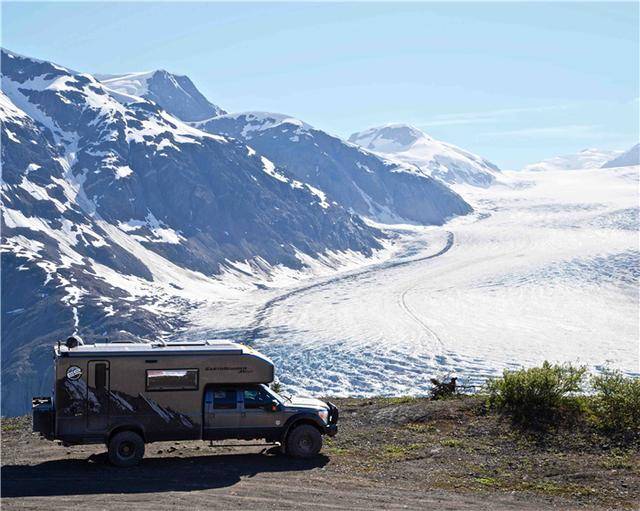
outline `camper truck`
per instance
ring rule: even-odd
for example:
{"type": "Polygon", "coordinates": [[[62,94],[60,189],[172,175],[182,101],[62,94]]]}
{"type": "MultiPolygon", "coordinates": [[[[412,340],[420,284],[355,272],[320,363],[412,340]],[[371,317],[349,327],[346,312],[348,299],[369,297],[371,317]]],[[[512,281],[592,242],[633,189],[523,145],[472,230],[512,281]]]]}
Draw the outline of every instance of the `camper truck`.
{"type": "Polygon", "coordinates": [[[84,345],[78,337],[70,337],[65,343],[59,342],[54,348],[54,369],[55,379],[53,397],[33,397],[33,430],[48,439],[61,441],[65,445],[106,443],[110,462],[118,466],[133,466],[141,461],[146,443],[173,440],[263,439],[269,442],[279,442],[284,452],[295,457],[312,457],[322,448],[322,435],[334,436],[337,432],[338,410],[333,404],[310,398],[292,398],[280,396],[268,386],[274,379],[274,365],[268,358],[247,346],[227,341],[209,341],[182,343],[112,343],[84,345]]]}

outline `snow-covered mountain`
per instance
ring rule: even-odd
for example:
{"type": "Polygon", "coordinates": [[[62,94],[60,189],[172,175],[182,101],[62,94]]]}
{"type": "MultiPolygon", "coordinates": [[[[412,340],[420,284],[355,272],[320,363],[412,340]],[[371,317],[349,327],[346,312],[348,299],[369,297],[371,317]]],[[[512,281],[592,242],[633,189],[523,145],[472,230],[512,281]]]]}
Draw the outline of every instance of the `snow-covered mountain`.
{"type": "Polygon", "coordinates": [[[166,111],[184,121],[197,121],[226,113],[223,109],[212,103],[204,97],[187,76],[173,74],[163,70],[158,70],[150,72],[134,73],[122,75],[97,75],[96,78],[100,79],[106,87],[127,96],[134,96],[154,101],[166,111]]]}
{"type": "Polygon", "coordinates": [[[185,312],[204,300],[224,300],[296,271],[339,266],[346,259],[360,261],[374,254],[388,234],[367,224],[357,213],[383,220],[438,224],[450,217],[472,211],[466,202],[443,184],[423,174],[414,165],[391,161],[284,115],[255,113],[228,115],[201,95],[189,79],[163,72],[97,78],[58,65],[1,50],[2,88],[0,99],[2,182],[2,412],[10,415],[28,410],[30,396],[49,391],[50,344],[73,331],[88,338],[134,339],[171,335],[185,325],[185,312]]]}
{"type": "Polygon", "coordinates": [[[610,151],[593,148],[587,148],[575,154],[562,155],[543,160],[539,162],[525,166],[522,170],[529,171],[571,170],[599,168],[606,162],[620,155],[620,151],[610,151]]]}
{"type": "Polygon", "coordinates": [[[28,409],[30,396],[49,391],[50,343],[76,330],[86,337],[133,338],[173,333],[182,323],[183,310],[197,299],[235,291],[220,280],[222,275],[247,285],[276,268],[302,269],[306,261],[334,253],[372,254],[384,234],[334,202],[329,203],[321,191],[296,179],[244,143],[190,127],[151,101],[114,92],[90,75],[2,50],[2,94],[0,98],[0,117],[2,125],[2,413],[22,413],[28,409]]]}
{"type": "Polygon", "coordinates": [[[329,201],[335,202],[359,214],[384,222],[402,222],[407,221],[425,224],[441,224],[450,217],[467,213],[472,210],[461,197],[444,185],[421,172],[415,165],[390,160],[342,140],[293,117],[281,114],[262,112],[245,112],[218,116],[192,125],[208,132],[240,139],[300,180],[309,183],[326,193],[329,201]]]}
{"type": "Polygon", "coordinates": [[[395,161],[416,166],[426,175],[436,178],[448,184],[470,184],[476,186],[485,187],[491,185],[495,180],[500,171],[498,167],[487,160],[453,145],[436,140],[415,127],[404,124],[390,124],[383,126],[371,128],[361,132],[353,133],[347,140],[368,150],[382,155],[395,161]]]}
{"type": "Polygon", "coordinates": [[[621,167],[636,165],[640,165],[640,143],[638,143],[632,147],[632,148],[616,157],[608,161],[602,165],[602,168],[621,167]]]}

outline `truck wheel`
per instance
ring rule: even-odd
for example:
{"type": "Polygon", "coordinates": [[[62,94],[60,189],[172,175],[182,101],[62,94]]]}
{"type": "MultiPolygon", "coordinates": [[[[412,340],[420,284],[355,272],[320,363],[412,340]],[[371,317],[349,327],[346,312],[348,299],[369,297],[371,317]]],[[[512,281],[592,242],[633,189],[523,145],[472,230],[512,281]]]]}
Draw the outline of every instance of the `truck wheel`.
{"type": "Polygon", "coordinates": [[[303,424],[294,428],[287,437],[286,444],[286,453],[294,457],[303,458],[308,458],[318,454],[322,447],[322,436],[318,429],[313,426],[307,424],[303,424]]]}
{"type": "Polygon", "coordinates": [[[110,462],[114,465],[120,467],[128,467],[137,465],[143,458],[145,448],[144,441],[140,435],[132,431],[123,431],[113,436],[108,445],[108,457],[110,462]]]}

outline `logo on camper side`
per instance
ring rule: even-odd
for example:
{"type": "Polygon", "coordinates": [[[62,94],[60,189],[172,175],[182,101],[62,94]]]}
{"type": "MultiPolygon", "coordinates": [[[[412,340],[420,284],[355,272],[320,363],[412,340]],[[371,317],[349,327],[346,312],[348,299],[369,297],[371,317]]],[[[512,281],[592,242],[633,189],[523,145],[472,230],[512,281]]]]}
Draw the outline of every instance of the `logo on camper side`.
{"type": "Polygon", "coordinates": [[[253,373],[253,370],[245,366],[237,366],[233,367],[205,367],[205,371],[232,371],[237,372],[242,374],[249,373],[253,373]]]}
{"type": "Polygon", "coordinates": [[[70,366],[67,370],[66,375],[69,380],[78,380],[82,375],[82,370],[80,367],[76,366],[70,366]]]}

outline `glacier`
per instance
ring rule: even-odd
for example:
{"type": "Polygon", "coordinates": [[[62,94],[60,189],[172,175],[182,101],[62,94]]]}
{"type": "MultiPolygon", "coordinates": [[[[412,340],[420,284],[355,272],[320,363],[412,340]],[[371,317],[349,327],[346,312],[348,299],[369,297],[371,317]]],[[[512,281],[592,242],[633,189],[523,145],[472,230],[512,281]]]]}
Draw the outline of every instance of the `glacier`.
{"type": "Polygon", "coordinates": [[[583,364],[594,372],[610,366],[640,376],[637,305],[640,274],[638,187],[640,166],[623,168],[552,171],[504,172],[498,183],[487,189],[463,184],[456,189],[474,206],[475,214],[453,220],[440,227],[395,226],[404,246],[394,257],[372,265],[276,290],[270,289],[249,293],[240,299],[210,304],[191,313],[189,338],[226,336],[247,342],[274,359],[281,382],[288,392],[351,396],[426,394],[432,377],[457,376],[468,386],[478,386],[504,369],[538,364],[545,360],[583,364]]]}

